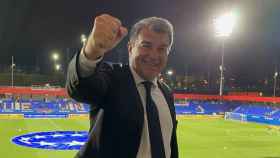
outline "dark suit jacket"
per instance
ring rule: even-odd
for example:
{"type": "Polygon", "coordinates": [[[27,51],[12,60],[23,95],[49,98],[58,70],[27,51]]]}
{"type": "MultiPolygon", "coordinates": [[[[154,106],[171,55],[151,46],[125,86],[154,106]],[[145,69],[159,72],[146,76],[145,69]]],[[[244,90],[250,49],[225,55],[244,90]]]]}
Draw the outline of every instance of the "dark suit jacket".
{"type": "MultiPolygon", "coordinates": [[[[78,61],[79,53],[72,60],[69,65],[66,85],[68,93],[71,97],[78,101],[91,104],[95,108],[100,108],[104,109],[104,114],[100,139],[100,148],[98,152],[98,157],[105,158],[135,158],[139,148],[144,119],[143,106],[132,75],[128,66],[112,65],[102,62],[98,64],[93,75],[85,78],[81,77],[78,71],[78,61]]],[[[166,100],[169,106],[173,124],[173,128],[172,139],[170,143],[171,147],[171,158],[178,158],[178,150],[176,134],[177,120],[176,122],[175,109],[172,95],[166,85],[162,82],[158,82],[159,87],[163,93],[166,100]]],[[[92,153],[87,157],[95,157],[92,153]]]]}

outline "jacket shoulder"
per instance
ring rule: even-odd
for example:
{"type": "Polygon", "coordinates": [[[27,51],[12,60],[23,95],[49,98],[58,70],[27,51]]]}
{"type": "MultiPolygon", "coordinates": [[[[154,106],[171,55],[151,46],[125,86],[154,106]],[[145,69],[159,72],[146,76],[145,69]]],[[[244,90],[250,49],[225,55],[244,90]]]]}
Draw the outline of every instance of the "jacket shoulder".
{"type": "Polygon", "coordinates": [[[158,82],[160,85],[166,92],[171,93],[172,93],[172,89],[167,85],[168,84],[163,81],[159,80],[158,82]]]}

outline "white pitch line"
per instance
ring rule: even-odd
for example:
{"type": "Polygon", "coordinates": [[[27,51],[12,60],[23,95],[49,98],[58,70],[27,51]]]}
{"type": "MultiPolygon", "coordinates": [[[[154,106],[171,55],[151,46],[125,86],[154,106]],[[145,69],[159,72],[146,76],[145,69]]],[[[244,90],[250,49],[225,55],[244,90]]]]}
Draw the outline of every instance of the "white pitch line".
{"type": "Polygon", "coordinates": [[[63,129],[58,125],[51,119],[47,119],[53,126],[61,131],[63,129]]]}

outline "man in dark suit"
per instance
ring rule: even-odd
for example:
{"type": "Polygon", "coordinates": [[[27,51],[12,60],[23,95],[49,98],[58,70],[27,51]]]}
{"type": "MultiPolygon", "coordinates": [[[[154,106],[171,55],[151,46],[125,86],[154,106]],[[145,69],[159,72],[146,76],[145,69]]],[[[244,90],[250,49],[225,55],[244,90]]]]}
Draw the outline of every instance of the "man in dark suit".
{"type": "MultiPolygon", "coordinates": [[[[158,80],[158,76],[166,65],[168,57],[173,41],[173,27],[170,22],[163,18],[153,17],[142,19],[131,28],[128,46],[129,58],[129,65],[110,65],[102,60],[104,55],[118,44],[126,35],[128,31],[121,23],[119,19],[106,14],[103,14],[95,18],[93,29],[80,53],[75,56],[69,64],[66,87],[70,96],[78,101],[85,102],[91,104],[93,109],[101,109],[104,111],[98,148],[89,149],[80,151],[77,157],[124,158],[178,158],[178,150],[176,134],[176,130],[177,124],[172,94],[169,89],[163,82],[158,80]]],[[[92,143],[90,139],[87,145],[92,143]]]]}

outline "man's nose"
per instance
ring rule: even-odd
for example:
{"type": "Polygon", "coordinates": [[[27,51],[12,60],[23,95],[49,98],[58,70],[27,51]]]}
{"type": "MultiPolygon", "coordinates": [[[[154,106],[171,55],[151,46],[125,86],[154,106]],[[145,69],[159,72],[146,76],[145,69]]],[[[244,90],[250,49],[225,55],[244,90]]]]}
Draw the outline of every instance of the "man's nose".
{"type": "Polygon", "coordinates": [[[151,58],[157,59],[158,58],[160,53],[158,49],[157,48],[153,48],[149,54],[151,58]]]}

